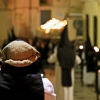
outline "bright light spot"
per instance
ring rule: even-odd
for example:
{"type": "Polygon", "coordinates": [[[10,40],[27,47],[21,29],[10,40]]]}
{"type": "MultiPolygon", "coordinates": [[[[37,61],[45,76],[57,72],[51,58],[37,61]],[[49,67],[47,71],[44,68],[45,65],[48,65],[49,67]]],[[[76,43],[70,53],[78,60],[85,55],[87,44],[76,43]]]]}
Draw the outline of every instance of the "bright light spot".
{"type": "Polygon", "coordinates": [[[95,46],[94,47],[95,52],[99,52],[99,48],[95,46]]]}
{"type": "Polygon", "coordinates": [[[66,25],[67,25],[67,20],[65,20],[61,21],[54,18],[52,18],[52,19],[48,21],[44,24],[40,26],[43,30],[44,29],[46,34],[48,34],[49,33],[51,29],[60,29],[66,25]]]}
{"type": "Polygon", "coordinates": [[[80,44],[79,49],[83,49],[84,48],[82,44],[81,46],[80,44]]]}

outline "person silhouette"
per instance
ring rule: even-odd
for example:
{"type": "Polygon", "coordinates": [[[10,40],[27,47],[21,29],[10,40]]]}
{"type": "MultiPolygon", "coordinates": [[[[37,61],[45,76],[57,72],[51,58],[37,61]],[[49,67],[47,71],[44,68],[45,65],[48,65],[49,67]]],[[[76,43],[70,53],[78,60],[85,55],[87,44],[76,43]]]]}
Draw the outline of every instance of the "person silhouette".
{"type": "Polygon", "coordinates": [[[40,53],[32,46],[26,42],[21,40],[15,40],[6,45],[2,50],[2,54],[0,62],[1,62],[0,80],[0,100],[4,100],[8,99],[13,100],[56,100],[56,94],[54,93],[54,89],[53,85],[49,80],[48,78],[43,78],[43,75],[38,72],[39,70],[37,65],[38,63],[38,58],[40,57],[40,53]]]}

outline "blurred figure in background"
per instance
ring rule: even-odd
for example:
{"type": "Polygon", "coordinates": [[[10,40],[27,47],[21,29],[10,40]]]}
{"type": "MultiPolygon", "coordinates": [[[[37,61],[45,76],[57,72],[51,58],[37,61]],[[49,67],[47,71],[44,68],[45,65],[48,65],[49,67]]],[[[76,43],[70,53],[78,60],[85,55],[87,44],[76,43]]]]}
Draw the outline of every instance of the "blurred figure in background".
{"type": "Polygon", "coordinates": [[[75,52],[72,48],[70,42],[68,38],[68,26],[67,24],[64,28],[64,30],[62,31],[60,40],[57,51],[57,58],[61,67],[61,74],[62,72],[61,77],[61,81],[64,91],[64,100],[73,100],[74,98],[74,96],[73,91],[74,93],[73,89],[74,73],[75,57],[75,52]]]}
{"type": "Polygon", "coordinates": [[[69,26],[65,26],[64,30],[62,31],[60,40],[58,44],[58,45],[55,46],[54,53],[52,55],[51,54],[47,60],[50,63],[54,63],[55,61],[55,84],[54,84],[56,95],[57,93],[57,100],[73,100],[74,98],[74,88],[73,90],[74,86],[74,68],[77,56],[76,58],[76,56],[75,51],[68,38],[67,27],[69,26]]]}
{"type": "MultiPolygon", "coordinates": [[[[54,53],[53,53],[48,57],[47,61],[50,63],[55,63],[55,75],[54,82],[55,92],[57,96],[57,98],[56,96],[57,100],[64,100],[64,92],[62,84],[62,74],[61,67],[57,58],[57,54],[58,44],[57,44],[54,49],[54,53]]],[[[75,63],[74,67],[76,67],[81,63],[81,58],[76,54],[75,61],[75,63]]],[[[74,69],[73,67],[73,71],[71,77],[72,75],[73,83],[73,92],[74,90],[74,69]]],[[[72,46],[73,51],[74,49],[74,45],[75,47],[74,43],[71,42],[72,46]]]]}
{"type": "Polygon", "coordinates": [[[57,58],[57,51],[58,45],[56,45],[54,49],[54,53],[53,53],[49,56],[47,60],[50,64],[54,63],[55,65],[54,64],[55,69],[54,67],[55,71],[55,72],[54,76],[55,74],[54,83],[55,92],[57,96],[57,98],[56,96],[57,100],[64,100],[64,95],[62,83],[62,79],[61,81],[62,77],[61,78],[62,74],[61,76],[62,71],[61,73],[61,68],[57,58]]]}

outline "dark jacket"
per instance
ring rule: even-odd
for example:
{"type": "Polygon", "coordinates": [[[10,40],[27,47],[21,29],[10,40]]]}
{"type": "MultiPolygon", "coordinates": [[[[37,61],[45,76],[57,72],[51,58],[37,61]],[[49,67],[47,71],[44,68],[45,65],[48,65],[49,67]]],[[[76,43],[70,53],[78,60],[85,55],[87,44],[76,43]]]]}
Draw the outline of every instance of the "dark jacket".
{"type": "Polygon", "coordinates": [[[33,64],[27,67],[23,67],[21,68],[12,66],[5,63],[3,63],[1,68],[0,77],[0,100],[9,100],[7,99],[12,100],[44,100],[44,91],[42,79],[40,74],[38,72],[37,74],[37,69],[34,69],[35,66],[33,64]]]}

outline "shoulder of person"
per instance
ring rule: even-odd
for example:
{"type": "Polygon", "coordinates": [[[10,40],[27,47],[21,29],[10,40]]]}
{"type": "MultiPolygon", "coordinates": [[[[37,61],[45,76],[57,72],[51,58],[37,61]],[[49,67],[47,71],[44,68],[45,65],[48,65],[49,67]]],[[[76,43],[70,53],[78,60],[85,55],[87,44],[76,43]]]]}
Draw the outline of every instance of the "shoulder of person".
{"type": "Polygon", "coordinates": [[[56,100],[56,95],[54,91],[54,87],[50,80],[47,78],[43,78],[42,76],[42,79],[44,87],[45,96],[45,100],[56,100]]]}

